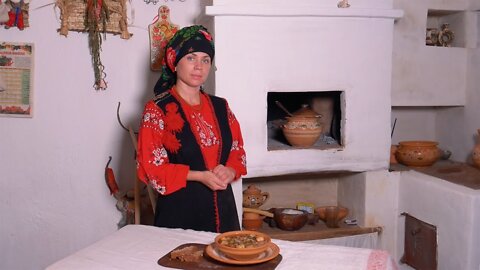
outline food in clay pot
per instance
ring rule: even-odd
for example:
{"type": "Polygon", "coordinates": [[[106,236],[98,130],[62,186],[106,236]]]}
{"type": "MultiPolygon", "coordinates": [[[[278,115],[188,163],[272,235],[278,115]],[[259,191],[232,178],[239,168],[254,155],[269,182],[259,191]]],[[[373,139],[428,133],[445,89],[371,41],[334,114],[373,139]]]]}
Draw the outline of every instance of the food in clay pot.
{"type": "Polygon", "coordinates": [[[289,144],[295,147],[309,147],[315,144],[316,141],[318,140],[322,133],[322,126],[320,121],[321,115],[317,114],[310,108],[308,104],[303,104],[301,109],[297,111],[290,116],[286,117],[287,122],[282,126],[282,130],[285,137],[289,144]]]}

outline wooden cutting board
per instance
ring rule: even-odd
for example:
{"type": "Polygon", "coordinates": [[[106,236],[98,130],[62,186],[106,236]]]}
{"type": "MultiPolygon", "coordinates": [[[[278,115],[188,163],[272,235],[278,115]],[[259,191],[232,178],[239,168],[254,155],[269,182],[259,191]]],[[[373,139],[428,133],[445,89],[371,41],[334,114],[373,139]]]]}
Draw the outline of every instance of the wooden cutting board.
{"type": "Polygon", "coordinates": [[[203,244],[195,243],[187,243],[179,246],[175,248],[171,251],[162,257],[158,260],[158,264],[165,267],[188,270],[205,269],[231,270],[236,269],[252,270],[256,269],[261,270],[271,270],[275,269],[282,259],[282,257],[280,254],[272,260],[265,262],[257,264],[247,265],[240,265],[226,264],[218,261],[210,257],[205,253],[198,262],[183,262],[175,259],[171,259],[170,255],[172,251],[183,248],[189,246],[194,246],[200,249],[206,250],[205,249],[207,245],[203,244]]]}

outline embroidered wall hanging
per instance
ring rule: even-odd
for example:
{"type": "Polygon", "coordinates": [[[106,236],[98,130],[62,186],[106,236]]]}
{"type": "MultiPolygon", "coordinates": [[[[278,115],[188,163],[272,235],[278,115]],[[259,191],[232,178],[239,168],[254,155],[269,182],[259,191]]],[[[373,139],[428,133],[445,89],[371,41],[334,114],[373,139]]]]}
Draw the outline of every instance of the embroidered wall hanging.
{"type": "Polygon", "coordinates": [[[61,35],[67,36],[69,31],[87,32],[89,36],[89,45],[95,77],[94,89],[99,90],[105,90],[107,87],[107,83],[105,80],[106,75],[103,64],[101,62],[100,55],[102,39],[102,33],[105,40],[107,33],[118,35],[123,39],[128,39],[133,35],[128,32],[127,21],[127,15],[126,0],[56,0],[56,5],[60,10],[60,14],[61,26],[58,30],[61,35]]]}
{"type": "Polygon", "coordinates": [[[20,30],[24,30],[24,28],[29,26],[29,4],[30,0],[0,0],[0,24],[4,24],[6,30],[12,27],[16,27],[20,30]]]}
{"type": "Polygon", "coordinates": [[[170,9],[167,7],[169,6],[161,5],[158,11],[158,16],[153,23],[149,25],[150,49],[150,63],[151,70],[156,71],[161,71],[161,64],[164,54],[165,48],[168,42],[178,30],[178,26],[170,22],[170,9]]]}

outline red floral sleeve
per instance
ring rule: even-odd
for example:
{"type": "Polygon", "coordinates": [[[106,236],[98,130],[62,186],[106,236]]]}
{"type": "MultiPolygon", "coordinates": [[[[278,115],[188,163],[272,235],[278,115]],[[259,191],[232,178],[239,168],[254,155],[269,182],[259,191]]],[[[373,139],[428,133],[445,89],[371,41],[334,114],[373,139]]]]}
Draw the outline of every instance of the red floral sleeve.
{"type": "Polygon", "coordinates": [[[239,123],[227,104],[228,119],[230,127],[232,134],[232,146],[229,157],[226,163],[226,167],[231,167],[236,170],[235,180],[239,179],[242,175],[246,175],[247,171],[246,166],[246,154],[244,150],[244,145],[240,127],[239,123]]]}
{"type": "Polygon", "coordinates": [[[170,164],[166,150],[163,143],[165,131],[164,122],[165,115],[159,107],[152,101],[146,104],[143,114],[138,137],[137,166],[137,174],[140,180],[147,184],[149,184],[162,195],[166,195],[174,192],[186,186],[186,180],[189,169],[189,166],[180,164],[170,164]]]}

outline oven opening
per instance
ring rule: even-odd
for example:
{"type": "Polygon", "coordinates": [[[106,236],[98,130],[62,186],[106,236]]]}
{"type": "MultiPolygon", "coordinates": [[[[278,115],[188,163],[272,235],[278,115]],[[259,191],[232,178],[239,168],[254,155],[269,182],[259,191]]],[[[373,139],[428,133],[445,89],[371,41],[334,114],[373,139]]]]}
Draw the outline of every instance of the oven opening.
{"type": "Polygon", "coordinates": [[[268,137],[267,150],[269,151],[293,149],[303,149],[307,148],[320,150],[336,148],[341,148],[342,136],[341,132],[342,108],[343,91],[297,92],[267,92],[267,133],[268,137]],[[295,115],[301,111],[316,115],[316,117],[299,118],[289,117],[288,113],[280,107],[282,106],[289,112],[295,115]]]}

